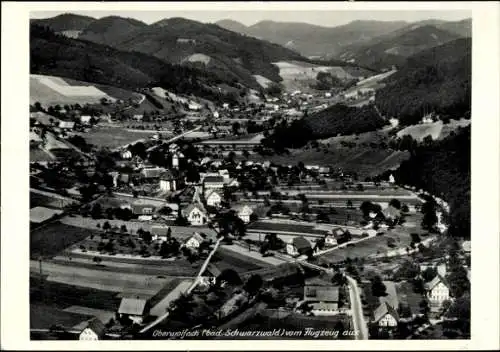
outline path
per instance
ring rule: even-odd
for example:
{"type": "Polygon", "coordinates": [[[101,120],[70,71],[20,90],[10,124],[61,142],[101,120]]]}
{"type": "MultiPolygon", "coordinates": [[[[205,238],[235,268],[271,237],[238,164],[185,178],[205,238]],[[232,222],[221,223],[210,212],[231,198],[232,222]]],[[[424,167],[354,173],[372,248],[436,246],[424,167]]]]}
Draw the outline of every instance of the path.
{"type": "MultiPolygon", "coordinates": [[[[199,284],[201,277],[203,273],[206,269],[212,257],[218,248],[220,244],[223,239],[223,236],[217,240],[213,249],[205,261],[200,270],[197,276],[189,288],[187,289],[186,294],[190,294],[195,287],[199,284]]],[[[140,331],[141,334],[146,332],[155,326],[163,321],[169,316],[168,310],[167,312],[145,327],[140,331]]]]}
{"type": "Polygon", "coordinates": [[[346,278],[348,282],[349,293],[351,306],[351,312],[355,331],[357,331],[356,338],[358,340],[368,340],[368,330],[366,322],[363,315],[363,312],[360,293],[356,280],[346,275],[346,278]]]}

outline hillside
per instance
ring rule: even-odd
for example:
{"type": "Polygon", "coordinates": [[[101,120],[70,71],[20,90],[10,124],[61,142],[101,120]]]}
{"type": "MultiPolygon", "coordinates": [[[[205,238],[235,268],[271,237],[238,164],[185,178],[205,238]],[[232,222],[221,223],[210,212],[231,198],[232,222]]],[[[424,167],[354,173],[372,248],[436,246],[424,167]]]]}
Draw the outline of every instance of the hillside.
{"type": "Polygon", "coordinates": [[[409,58],[397,72],[385,80],[386,86],[377,92],[376,99],[376,104],[383,114],[390,117],[398,117],[401,125],[409,125],[414,124],[421,120],[425,112],[434,112],[450,118],[460,118],[470,112],[471,100],[471,38],[462,38],[420,53],[409,58]]]}
{"type": "Polygon", "coordinates": [[[94,32],[93,36],[88,36],[87,39],[111,46],[124,51],[135,51],[154,56],[169,63],[178,64],[183,64],[196,67],[204,67],[221,75],[225,75],[227,80],[238,82],[253,88],[260,88],[253,75],[260,75],[274,81],[280,81],[279,71],[271,62],[283,60],[299,60],[304,59],[301,55],[275,44],[238,34],[222,28],[213,24],[206,24],[181,18],[169,18],[155,23],[146,27],[128,31],[117,36],[106,36],[107,27],[101,28],[101,32],[94,32]],[[203,55],[204,60],[190,60],[194,55],[203,55]]]}
{"type": "Polygon", "coordinates": [[[438,28],[432,25],[415,25],[379,38],[378,41],[367,44],[353,50],[348,50],[342,53],[340,58],[344,60],[379,69],[388,68],[394,65],[399,66],[404,64],[406,58],[421,51],[435,47],[459,38],[458,35],[438,28]]]}
{"type": "Polygon", "coordinates": [[[450,236],[470,238],[470,160],[471,154],[470,125],[441,141],[437,141],[429,145],[420,145],[409,160],[403,162],[398,170],[394,174],[398,183],[412,185],[420,189],[426,190],[445,199],[450,204],[450,225],[449,232],[450,236]]]}
{"type": "Polygon", "coordinates": [[[276,43],[297,51],[306,56],[314,56],[328,58],[338,53],[343,46],[358,42],[363,42],[371,38],[390,32],[407,25],[407,22],[401,21],[388,22],[382,21],[353,21],[345,25],[334,27],[327,27],[304,23],[266,21],[262,21],[248,27],[233,21],[223,20],[216,23],[220,26],[234,31],[266,40],[276,43]]]}
{"type": "Polygon", "coordinates": [[[360,133],[377,130],[385,125],[386,121],[380,117],[372,106],[365,106],[361,108],[351,107],[341,104],[336,104],[314,114],[304,117],[304,120],[311,130],[315,138],[326,138],[338,135],[347,135],[360,133]]]}
{"type": "Polygon", "coordinates": [[[30,20],[30,24],[44,26],[48,27],[55,32],[70,31],[80,31],[85,29],[89,25],[97,19],[88,16],[84,16],[67,13],[68,14],[62,14],[51,18],[41,19],[34,19],[30,20]]]}
{"type": "Polygon", "coordinates": [[[436,27],[458,35],[464,37],[472,37],[472,18],[468,18],[460,21],[450,22],[445,22],[438,25],[436,27]]]}
{"type": "Polygon", "coordinates": [[[79,36],[79,38],[102,44],[106,44],[124,39],[133,31],[147,27],[146,23],[130,18],[123,18],[116,16],[109,16],[96,20],[91,23],[83,30],[79,36]]]}
{"type": "MultiPolygon", "coordinates": [[[[135,90],[141,87],[153,87],[158,86],[179,93],[187,93],[214,99],[220,99],[220,94],[216,85],[231,87],[231,83],[211,73],[202,70],[169,64],[157,58],[142,53],[121,51],[102,45],[78,39],[72,39],[56,34],[51,31],[33,24],[30,29],[30,73],[50,75],[71,78],[82,81],[102,84],[135,90]]],[[[234,98],[234,94],[229,94],[228,98],[234,98]]]]}

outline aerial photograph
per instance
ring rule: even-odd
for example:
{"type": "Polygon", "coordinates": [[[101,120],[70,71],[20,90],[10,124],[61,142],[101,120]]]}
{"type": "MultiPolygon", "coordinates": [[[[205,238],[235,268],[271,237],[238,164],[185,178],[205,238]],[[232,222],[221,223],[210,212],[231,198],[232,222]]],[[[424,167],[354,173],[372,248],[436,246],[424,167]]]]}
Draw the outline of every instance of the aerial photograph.
{"type": "Polygon", "coordinates": [[[31,11],[29,19],[29,101],[29,218],[29,337],[33,340],[470,340],[471,242],[471,74],[472,12],[467,10],[329,11],[147,11],[72,11],[61,4],[60,11],[31,11]]]}

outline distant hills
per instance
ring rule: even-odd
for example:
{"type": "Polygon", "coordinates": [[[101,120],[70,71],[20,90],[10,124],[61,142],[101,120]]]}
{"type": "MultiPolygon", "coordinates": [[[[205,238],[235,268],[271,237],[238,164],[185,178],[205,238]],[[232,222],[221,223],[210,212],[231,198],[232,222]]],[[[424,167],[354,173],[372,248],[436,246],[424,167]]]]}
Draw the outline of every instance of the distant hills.
{"type": "Polygon", "coordinates": [[[214,24],[207,24],[182,18],[173,18],[165,19],[149,25],[136,20],[112,16],[97,19],[85,18],[85,22],[78,20],[80,16],[65,15],[43,20],[32,20],[31,23],[46,26],[55,31],[64,33],[70,29],[79,30],[78,39],[82,39],[116,48],[122,51],[131,51],[143,53],[157,58],[169,63],[210,70],[226,81],[238,83],[250,88],[261,89],[253,75],[260,75],[276,82],[282,81],[278,69],[272,62],[294,60],[308,60],[300,54],[282,46],[227,30],[214,24]],[[72,23],[77,25],[71,29],[72,23]]]}
{"type": "Polygon", "coordinates": [[[375,38],[364,44],[355,46],[340,54],[340,58],[344,60],[380,69],[389,67],[393,65],[398,66],[404,63],[408,57],[421,51],[435,47],[460,38],[460,35],[444,30],[440,29],[433,25],[426,24],[424,25],[415,25],[409,26],[389,34],[375,38]]]}
{"type": "Polygon", "coordinates": [[[354,21],[342,26],[332,27],[326,27],[305,23],[262,21],[248,27],[235,21],[229,20],[222,20],[215,23],[218,25],[227,29],[273,42],[295,50],[306,56],[325,56],[331,58],[335,56],[344,46],[365,41],[371,38],[394,31],[407,25],[409,23],[402,21],[387,22],[383,21],[354,21]]]}
{"type": "Polygon", "coordinates": [[[294,23],[267,21],[262,21],[248,27],[238,22],[231,20],[223,20],[216,22],[220,26],[247,35],[256,37],[280,44],[309,57],[314,56],[326,59],[334,58],[355,63],[362,66],[380,70],[404,63],[406,58],[420,51],[428,49],[462,37],[471,37],[472,25],[471,18],[458,21],[446,21],[433,19],[410,23],[403,21],[353,21],[345,25],[334,27],[325,27],[304,23],[294,23]]]}
{"type": "Polygon", "coordinates": [[[50,27],[53,31],[58,32],[69,31],[67,30],[82,31],[93,22],[97,19],[92,17],[66,13],[51,18],[41,19],[31,19],[29,24],[37,24],[37,25],[50,27]]]}

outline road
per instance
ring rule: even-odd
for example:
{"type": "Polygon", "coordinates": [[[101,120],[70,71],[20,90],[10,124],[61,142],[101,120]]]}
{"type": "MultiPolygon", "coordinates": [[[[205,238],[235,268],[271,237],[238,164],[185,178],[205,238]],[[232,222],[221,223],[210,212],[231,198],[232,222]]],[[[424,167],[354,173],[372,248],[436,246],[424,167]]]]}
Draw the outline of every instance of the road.
{"type": "Polygon", "coordinates": [[[348,283],[349,292],[351,307],[352,318],[354,326],[355,331],[357,331],[356,338],[358,340],[368,340],[368,330],[366,322],[363,315],[363,312],[359,287],[358,286],[356,280],[346,275],[348,283]]]}
{"type": "MultiPolygon", "coordinates": [[[[220,244],[223,239],[223,236],[217,240],[213,249],[205,261],[200,270],[197,276],[190,287],[187,289],[186,294],[190,294],[195,287],[200,283],[200,280],[210,261],[212,257],[218,248],[220,244]]],[[[165,314],[159,317],[154,321],[150,324],[143,328],[140,332],[141,334],[146,332],[155,326],[163,321],[169,316],[168,310],[165,314]]]]}
{"type": "MultiPolygon", "coordinates": [[[[190,133],[197,131],[202,128],[202,126],[198,126],[198,127],[182,133],[167,140],[162,143],[166,144],[164,143],[168,144],[173,142],[181,138],[190,133]]],[[[152,152],[150,151],[154,150],[159,147],[159,145],[155,145],[147,149],[147,152],[152,152]]]]}

